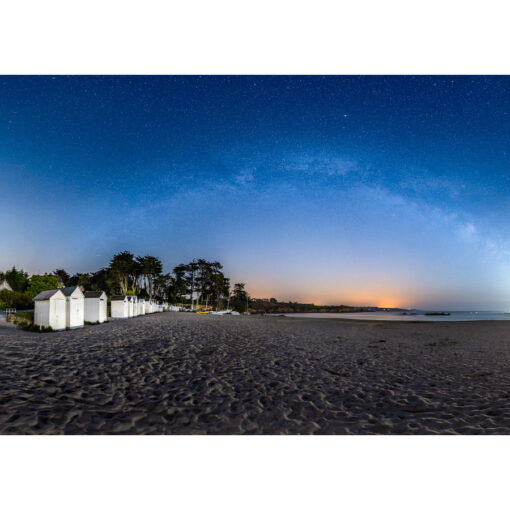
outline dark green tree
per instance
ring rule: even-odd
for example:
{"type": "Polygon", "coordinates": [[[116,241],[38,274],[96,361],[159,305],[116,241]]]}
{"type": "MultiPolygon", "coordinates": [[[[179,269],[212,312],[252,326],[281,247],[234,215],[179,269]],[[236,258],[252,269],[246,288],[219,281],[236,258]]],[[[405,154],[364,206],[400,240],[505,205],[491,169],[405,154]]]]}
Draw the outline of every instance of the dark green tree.
{"type": "Polygon", "coordinates": [[[17,270],[14,266],[11,270],[7,271],[1,277],[0,275],[0,280],[5,279],[9,284],[13,291],[22,292],[26,290],[28,286],[29,280],[28,274],[22,270],[17,270]]]}
{"type": "MultiPolygon", "coordinates": [[[[147,282],[149,299],[152,299],[154,294],[154,288],[156,279],[162,275],[163,266],[161,261],[157,258],[153,256],[148,255],[136,258],[140,268],[140,272],[143,277],[147,282]]],[[[159,282],[160,284],[160,288],[166,287],[165,281],[163,280],[159,282]]]]}
{"type": "Polygon", "coordinates": [[[14,291],[4,290],[0,290],[0,310],[7,308],[15,308],[19,310],[29,309],[33,308],[33,303],[31,298],[25,293],[14,291]]]}
{"type": "Polygon", "coordinates": [[[183,297],[188,297],[192,305],[197,296],[197,280],[199,269],[198,261],[194,259],[194,260],[187,264],[180,264],[174,268],[174,273],[177,285],[184,290],[183,297]]]}
{"type": "Polygon", "coordinates": [[[66,286],[81,286],[88,290],[89,288],[90,290],[91,275],[88,273],[75,273],[74,275],[70,277],[66,286]]]}
{"type": "Polygon", "coordinates": [[[132,279],[136,271],[135,267],[136,263],[133,254],[128,251],[124,251],[114,255],[110,263],[109,269],[111,270],[111,274],[116,280],[121,294],[125,294],[129,288],[130,278],[132,279]]]}
{"type": "Polygon", "coordinates": [[[175,296],[173,296],[174,281],[174,277],[170,274],[160,274],[154,278],[154,296],[162,300],[171,301],[175,301],[175,296]]]}
{"type": "Polygon", "coordinates": [[[66,287],[70,285],[70,280],[71,276],[63,269],[57,269],[52,273],[59,279],[59,283],[61,287],[66,287]]]}
{"type": "Polygon", "coordinates": [[[209,262],[203,259],[197,261],[199,266],[197,280],[197,288],[202,301],[205,305],[214,304],[219,305],[224,296],[228,296],[229,280],[224,275],[222,271],[223,267],[219,262],[209,262]]]}
{"type": "Polygon", "coordinates": [[[108,268],[103,268],[93,273],[91,273],[89,277],[89,284],[86,290],[90,290],[97,291],[101,290],[110,294],[114,292],[110,287],[110,276],[108,268]]]}
{"type": "Polygon", "coordinates": [[[249,296],[245,288],[245,283],[235,283],[232,295],[230,302],[232,307],[239,312],[243,312],[248,310],[249,300],[249,296]]]}

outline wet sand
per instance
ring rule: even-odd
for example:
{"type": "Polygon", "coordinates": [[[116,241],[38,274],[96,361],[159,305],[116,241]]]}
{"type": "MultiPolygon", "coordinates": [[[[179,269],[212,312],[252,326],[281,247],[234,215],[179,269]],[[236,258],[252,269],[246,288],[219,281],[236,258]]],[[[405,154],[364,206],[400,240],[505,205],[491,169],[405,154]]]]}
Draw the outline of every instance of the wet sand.
{"type": "Polygon", "coordinates": [[[119,320],[74,331],[46,334],[28,333],[0,324],[0,434],[423,434],[506,434],[510,432],[510,321],[448,323],[393,323],[263,317],[205,316],[183,313],[163,313],[127,320],[119,320]]]}

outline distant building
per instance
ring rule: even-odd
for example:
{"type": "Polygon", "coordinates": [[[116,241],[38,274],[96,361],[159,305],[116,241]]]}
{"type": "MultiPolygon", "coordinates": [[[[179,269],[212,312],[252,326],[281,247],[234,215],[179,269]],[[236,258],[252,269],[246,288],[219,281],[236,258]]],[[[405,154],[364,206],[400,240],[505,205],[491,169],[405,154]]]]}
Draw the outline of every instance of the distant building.
{"type": "Polygon", "coordinates": [[[33,299],[35,307],[34,314],[34,325],[41,327],[50,327],[54,330],[64,330],[66,327],[66,297],[60,288],[41,292],[33,299]]]}
{"type": "Polygon", "coordinates": [[[139,299],[138,300],[138,315],[145,315],[145,299],[141,298],[139,299]]]}
{"type": "Polygon", "coordinates": [[[84,321],[95,323],[97,322],[102,323],[107,320],[107,297],[105,291],[86,291],[84,294],[84,321]]]}
{"type": "Polygon", "coordinates": [[[84,295],[79,286],[72,286],[61,289],[61,290],[66,298],[66,327],[72,329],[84,327],[84,295]]]}
{"type": "Polygon", "coordinates": [[[6,280],[2,280],[1,282],[0,280],[0,290],[7,290],[12,291],[12,289],[8,282],[6,280]]]}

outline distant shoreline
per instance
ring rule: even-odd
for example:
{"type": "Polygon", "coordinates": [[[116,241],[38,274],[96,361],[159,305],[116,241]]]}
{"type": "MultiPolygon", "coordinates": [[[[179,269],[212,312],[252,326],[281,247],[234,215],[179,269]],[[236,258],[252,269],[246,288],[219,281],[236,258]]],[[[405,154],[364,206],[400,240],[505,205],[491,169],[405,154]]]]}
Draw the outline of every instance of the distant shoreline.
{"type": "Polygon", "coordinates": [[[303,313],[293,312],[291,313],[284,313],[264,314],[267,316],[292,318],[297,319],[344,320],[344,321],[398,323],[441,323],[450,322],[454,323],[477,322],[498,322],[510,320],[510,314],[503,312],[449,312],[448,314],[436,313],[429,314],[425,312],[409,315],[396,312],[373,312],[369,315],[360,312],[356,313],[341,312],[339,313],[327,313],[305,312],[303,313]]]}

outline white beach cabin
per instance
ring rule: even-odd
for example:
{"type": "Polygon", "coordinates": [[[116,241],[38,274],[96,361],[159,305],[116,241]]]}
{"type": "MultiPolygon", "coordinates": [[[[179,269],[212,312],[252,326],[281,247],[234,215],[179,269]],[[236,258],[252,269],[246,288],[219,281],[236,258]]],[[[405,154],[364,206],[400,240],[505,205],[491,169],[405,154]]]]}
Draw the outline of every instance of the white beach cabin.
{"type": "Polygon", "coordinates": [[[154,312],[153,305],[153,300],[150,299],[145,302],[145,312],[146,314],[150,314],[154,312]]]}
{"type": "Polygon", "coordinates": [[[138,297],[134,296],[129,295],[131,296],[127,296],[128,300],[128,316],[132,318],[133,317],[137,316],[137,298],[138,297]]]}
{"type": "Polygon", "coordinates": [[[41,292],[33,299],[35,307],[34,314],[34,325],[41,327],[50,327],[56,331],[65,330],[66,326],[66,297],[60,289],[54,289],[41,292]]]}
{"type": "Polygon", "coordinates": [[[84,295],[81,289],[76,286],[72,286],[61,289],[66,298],[66,328],[73,329],[84,327],[84,295]]]}
{"type": "Polygon", "coordinates": [[[145,315],[145,301],[143,298],[139,298],[141,299],[138,299],[138,315],[145,315]]]}
{"type": "Polygon", "coordinates": [[[84,319],[86,322],[97,323],[104,323],[107,319],[107,297],[105,291],[88,291],[84,293],[84,319]]]}
{"type": "Polygon", "coordinates": [[[5,280],[1,280],[0,283],[0,290],[7,290],[12,291],[12,289],[9,283],[5,280]]]}
{"type": "Polygon", "coordinates": [[[111,300],[111,318],[129,318],[129,313],[128,296],[124,296],[113,296],[111,300]]]}

